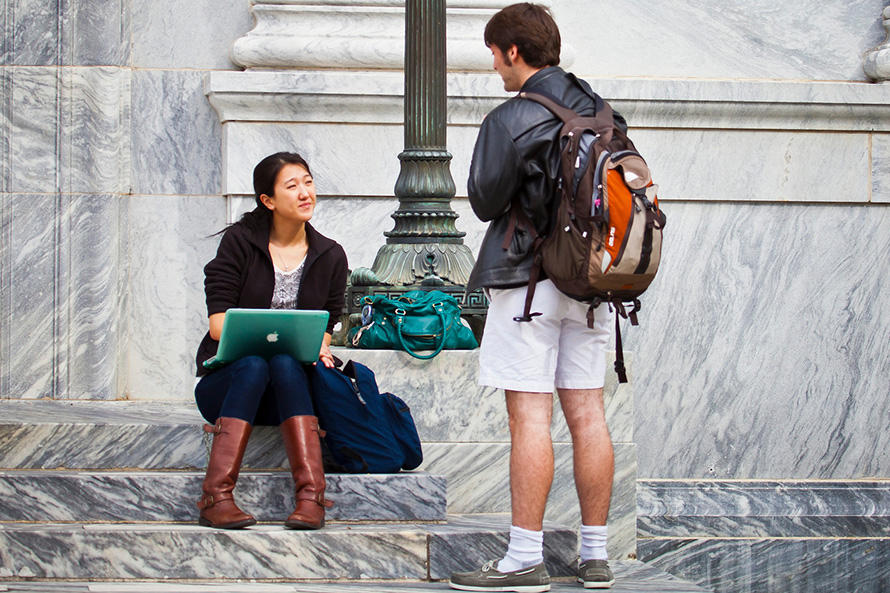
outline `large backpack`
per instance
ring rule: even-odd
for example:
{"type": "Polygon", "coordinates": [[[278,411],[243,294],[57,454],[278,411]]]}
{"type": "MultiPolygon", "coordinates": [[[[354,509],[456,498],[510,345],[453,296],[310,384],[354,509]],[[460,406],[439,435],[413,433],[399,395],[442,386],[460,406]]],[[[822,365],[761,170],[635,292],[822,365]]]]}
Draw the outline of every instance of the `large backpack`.
{"type": "Polygon", "coordinates": [[[373,371],[358,362],[349,360],[343,369],[328,368],[320,363],[312,366],[310,376],[312,383],[313,401],[321,430],[325,433],[322,440],[326,454],[326,463],[328,471],[353,473],[398,473],[401,469],[412,470],[418,467],[423,459],[421,444],[410,410],[403,400],[390,393],[380,393],[373,371]]]}
{"type": "Polygon", "coordinates": [[[583,117],[550,97],[524,91],[520,97],[540,103],[563,121],[560,137],[560,170],[550,228],[546,235],[539,236],[516,204],[512,210],[510,228],[504,242],[508,246],[515,225],[520,222],[535,236],[533,261],[523,315],[515,321],[529,321],[540,313],[531,313],[531,304],[541,269],[559,290],[577,300],[590,303],[587,316],[589,327],[594,328],[594,308],[605,302],[616,310],[616,354],[615,369],[621,383],[627,382],[618,318],[630,318],[632,325],[638,325],[639,298],[655,277],[661,258],[662,230],[667,219],[659,207],[649,168],[626,134],[615,125],[611,106],[606,101],[594,117],[583,117]]]}

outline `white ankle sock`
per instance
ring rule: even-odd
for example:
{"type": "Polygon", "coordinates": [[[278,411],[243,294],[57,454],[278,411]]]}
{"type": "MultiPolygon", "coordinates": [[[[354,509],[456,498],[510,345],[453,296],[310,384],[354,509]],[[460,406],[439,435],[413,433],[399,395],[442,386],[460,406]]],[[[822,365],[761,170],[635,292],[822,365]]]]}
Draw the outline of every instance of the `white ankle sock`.
{"type": "Polygon", "coordinates": [[[580,555],[581,563],[593,559],[604,560],[608,560],[608,556],[606,547],[607,541],[607,526],[593,526],[581,525],[581,542],[580,555]]]}
{"type": "Polygon", "coordinates": [[[511,526],[509,544],[506,556],[498,562],[497,571],[502,572],[511,572],[543,562],[543,531],[531,531],[515,526],[511,526]]]}

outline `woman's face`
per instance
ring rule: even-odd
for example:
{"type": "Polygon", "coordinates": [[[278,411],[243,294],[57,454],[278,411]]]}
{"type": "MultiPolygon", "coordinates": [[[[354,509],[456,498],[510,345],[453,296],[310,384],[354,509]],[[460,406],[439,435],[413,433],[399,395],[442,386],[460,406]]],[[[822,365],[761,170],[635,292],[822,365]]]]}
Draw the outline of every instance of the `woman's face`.
{"type": "Polygon", "coordinates": [[[261,198],[266,207],[273,211],[273,216],[278,216],[289,221],[306,223],[312,218],[316,201],[316,191],[312,177],[306,169],[300,165],[294,164],[286,164],[277,175],[274,187],[274,195],[270,197],[264,194],[261,198]]]}

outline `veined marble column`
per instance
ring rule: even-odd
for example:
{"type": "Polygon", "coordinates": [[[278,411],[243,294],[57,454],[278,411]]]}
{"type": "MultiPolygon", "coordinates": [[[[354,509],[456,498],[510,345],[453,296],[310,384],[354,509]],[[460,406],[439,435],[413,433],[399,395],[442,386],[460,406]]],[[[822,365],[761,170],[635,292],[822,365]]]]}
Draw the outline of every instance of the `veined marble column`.
{"type": "Polygon", "coordinates": [[[865,59],[863,68],[867,76],[872,79],[879,82],[890,80],[890,6],[884,8],[882,15],[884,28],[888,31],[888,35],[883,44],[868,54],[865,59]]]}

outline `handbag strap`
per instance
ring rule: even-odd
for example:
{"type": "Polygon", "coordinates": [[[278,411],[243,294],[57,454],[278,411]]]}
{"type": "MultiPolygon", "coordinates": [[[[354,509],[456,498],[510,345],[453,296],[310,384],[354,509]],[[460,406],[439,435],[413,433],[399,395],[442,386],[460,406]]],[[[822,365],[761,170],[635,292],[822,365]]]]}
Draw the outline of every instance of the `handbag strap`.
{"type": "Polygon", "coordinates": [[[423,360],[433,358],[441,352],[445,345],[446,320],[442,303],[437,303],[433,306],[437,312],[442,324],[441,340],[432,354],[426,355],[421,355],[416,353],[409,349],[404,340],[402,333],[402,322],[405,316],[401,315],[396,315],[396,324],[399,340],[404,351],[416,358],[423,360]]]}

